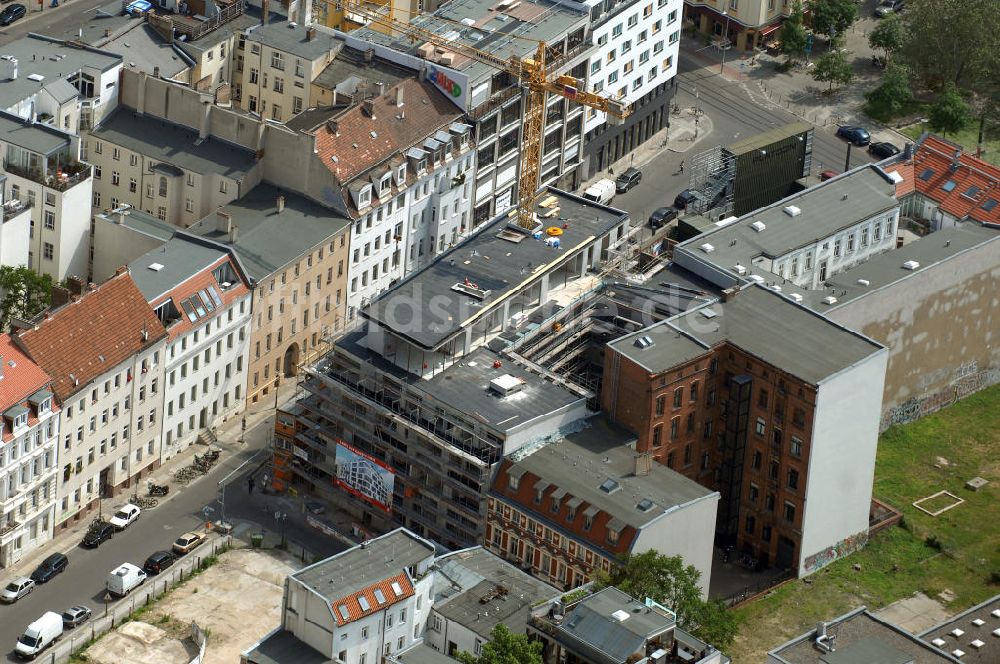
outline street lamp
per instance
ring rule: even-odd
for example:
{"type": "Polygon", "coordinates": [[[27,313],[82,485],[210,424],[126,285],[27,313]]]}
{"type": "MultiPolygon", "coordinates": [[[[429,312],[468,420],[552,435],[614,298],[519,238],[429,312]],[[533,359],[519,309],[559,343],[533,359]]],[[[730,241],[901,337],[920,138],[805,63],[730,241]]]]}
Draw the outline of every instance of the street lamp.
{"type": "Polygon", "coordinates": [[[726,17],[725,29],[723,34],[724,39],[722,45],[722,61],[720,69],[720,74],[724,73],[725,60],[726,54],[726,47],[729,41],[728,37],[729,23],[730,17],[725,9],[721,14],[726,17]]]}

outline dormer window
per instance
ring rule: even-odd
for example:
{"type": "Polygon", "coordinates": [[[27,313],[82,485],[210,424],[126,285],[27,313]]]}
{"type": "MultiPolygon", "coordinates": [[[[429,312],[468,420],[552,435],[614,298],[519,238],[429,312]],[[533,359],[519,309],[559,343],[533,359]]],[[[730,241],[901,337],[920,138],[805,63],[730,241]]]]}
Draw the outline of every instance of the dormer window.
{"type": "Polygon", "coordinates": [[[381,179],[379,191],[380,197],[384,194],[387,193],[391,185],[391,174],[387,174],[381,179]]]}
{"type": "Polygon", "coordinates": [[[397,174],[397,185],[401,185],[405,183],[406,177],[406,165],[404,164],[398,167],[397,174]]]}
{"type": "Polygon", "coordinates": [[[518,490],[519,486],[520,477],[512,475],[508,475],[508,488],[515,491],[518,490]]]}
{"type": "Polygon", "coordinates": [[[38,413],[41,414],[51,411],[51,398],[49,398],[44,400],[39,404],[38,409],[38,413]]]}
{"type": "Polygon", "coordinates": [[[419,160],[417,169],[420,173],[424,172],[427,168],[427,158],[423,158],[419,160]]]}
{"type": "Polygon", "coordinates": [[[360,190],[357,196],[357,205],[360,210],[371,205],[371,195],[372,191],[370,186],[366,186],[360,190]]]}

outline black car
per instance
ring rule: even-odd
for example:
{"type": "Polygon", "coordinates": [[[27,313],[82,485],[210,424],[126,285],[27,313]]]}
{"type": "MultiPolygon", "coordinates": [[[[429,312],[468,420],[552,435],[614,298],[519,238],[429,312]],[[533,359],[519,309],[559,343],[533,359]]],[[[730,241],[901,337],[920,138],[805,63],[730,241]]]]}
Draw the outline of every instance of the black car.
{"type": "Polygon", "coordinates": [[[659,228],[667,224],[677,218],[678,214],[677,208],[669,207],[662,207],[655,210],[649,217],[649,225],[653,228],[659,228]]]}
{"type": "Polygon", "coordinates": [[[640,170],[633,167],[629,167],[616,178],[616,193],[625,193],[641,182],[642,174],[640,170]]]}
{"type": "Polygon", "coordinates": [[[143,569],[147,574],[152,575],[158,574],[172,565],[178,559],[172,552],[160,550],[155,552],[148,557],[143,565],[143,569]]]}
{"type": "Polygon", "coordinates": [[[900,148],[888,142],[878,142],[869,144],[868,148],[868,152],[874,156],[883,159],[891,157],[901,152],[900,148]]]}
{"type": "Polygon", "coordinates": [[[23,4],[12,4],[0,11],[0,25],[7,26],[25,16],[27,9],[23,4]]]}
{"type": "Polygon", "coordinates": [[[676,196],[673,205],[673,207],[679,210],[684,210],[688,205],[696,200],[697,196],[691,190],[687,189],[676,196]]]}
{"type": "Polygon", "coordinates": [[[31,574],[31,578],[37,583],[46,583],[58,574],[64,571],[68,565],[68,559],[63,553],[55,553],[46,558],[31,574]]]}
{"type": "Polygon", "coordinates": [[[836,133],[838,137],[843,138],[854,145],[860,147],[866,146],[870,143],[871,139],[869,132],[864,128],[857,126],[850,126],[846,125],[839,127],[836,133]]]}
{"type": "Polygon", "coordinates": [[[83,546],[89,548],[95,548],[104,542],[111,539],[114,535],[116,529],[109,523],[101,521],[92,525],[85,536],[82,542],[83,546]]]}

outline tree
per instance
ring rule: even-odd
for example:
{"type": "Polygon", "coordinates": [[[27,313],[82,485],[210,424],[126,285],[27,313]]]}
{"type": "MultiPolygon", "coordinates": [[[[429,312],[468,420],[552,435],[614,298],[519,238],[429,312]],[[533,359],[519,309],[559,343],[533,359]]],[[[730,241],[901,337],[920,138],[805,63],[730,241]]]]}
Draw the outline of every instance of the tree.
{"type": "Polygon", "coordinates": [[[858,3],[854,0],[813,0],[810,4],[813,21],[813,28],[817,33],[827,35],[832,42],[842,37],[858,18],[858,3]]]}
{"type": "Polygon", "coordinates": [[[503,624],[499,623],[491,631],[490,640],[482,646],[481,653],[478,657],[466,652],[459,653],[457,659],[463,664],[543,664],[542,652],[543,644],[539,641],[529,639],[526,634],[516,634],[512,632],[503,624]]]}
{"type": "Polygon", "coordinates": [[[874,30],[869,35],[869,45],[874,50],[883,50],[885,54],[885,59],[887,63],[892,55],[902,49],[906,38],[904,27],[898,16],[894,13],[889,15],[878,23],[874,30]]]}
{"type": "Polygon", "coordinates": [[[840,50],[835,50],[827,53],[817,62],[811,73],[814,80],[829,83],[827,93],[832,92],[833,84],[845,85],[853,79],[854,74],[852,66],[844,52],[840,50]]]}
{"type": "Polygon", "coordinates": [[[804,51],[807,40],[807,34],[803,24],[803,10],[801,0],[796,0],[789,18],[783,23],[780,32],[781,51],[789,56],[789,60],[793,59],[804,51]]]}
{"type": "Polygon", "coordinates": [[[38,275],[32,270],[25,266],[0,265],[0,314],[0,328],[6,331],[13,317],[29,319],[47,308],[51,301],[52,278],[47,275],[38,275]]]}
{"type": "Polygon", "coordinates": [[[931,107],[928,115],[930,127],[947,135],[957,133],[966,127],[970,121],[970,108],[954,86],[948,86],[944,92],[940,94],[931,107]]]}
{"type": "Polygon", "coordinates": [[[894,62],[888,66],[881,79],[880,85],[866,94],[867,103],[866,112],[871,116],[881,120],[886,121],[898,115],[905,109],[912,99],[912,93],[909,80],[909,73],[905,67],[894,62]]]}
{"type": "Polygon", "coordinates": [[[721,603],[703,600],[699,586],[700,572],[691,565],[685,566],[681,556],[667,556],[651,550],[638,555],[626,554],[610,574],[598,578],[599,585],[612,585],[640,600],[650,598],[676,612],[679,626],[720,649],[726,649],[734,640],[738,626],[735,614],[729,613],[721,603]]]}
{"type": "Polygon", "coordinates": [[[991,81],[993,73],[1000,69],[1000,30],[996,30],[997,20],[997,0],[911,0],[901,18],[906,30],[906,41],[903,52],[908,63],[929,88],[939,88],[950,82],[958,87],[971,90],[991,81]]]}

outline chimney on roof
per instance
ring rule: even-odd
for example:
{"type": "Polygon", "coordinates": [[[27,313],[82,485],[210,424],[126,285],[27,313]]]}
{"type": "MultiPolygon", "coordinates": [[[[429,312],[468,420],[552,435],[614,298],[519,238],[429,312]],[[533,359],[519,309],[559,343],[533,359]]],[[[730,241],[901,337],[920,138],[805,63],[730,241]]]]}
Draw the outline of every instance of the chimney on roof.
{"type": "Polygon", "coordinates": [[[50,306],[54,309],[58,308],[67,304],[71,301],[71,294],[68,289],[57,285],[52,287],[51,292],[51,301],[50,306]]]}
{"type": "Polygon", "coordinates": [[[238,239],[238,232],[239,226],[234,224],[231,229],[229,233],[229,243],[232,244],[236,243],[238,239]]]}
{"type": "Polygon", "coordinates": [[[153,70],[153,74],[152,74],[154,78],[159,78],[160,76],[160,67],[158,66],[154,66],[153,70]]]}
{"type": "Polygon", "coordinates": [[[268,25],[269,19],[269,0],[261,0],[261,9],[262,15],[261,24],[265,26],[268,25]]]}
{"type": "Polygon", "coordinates": [[[85,286],[84,281],[78,277],[74,276],[66,277],[65,283],[67,288],[72,296],[79,297],[83,294],[85,286]]]}
{"type": "Polygon", "coordinates": [[[634,459],[635,463],[634,471],[634,475],[638,477],[643,476],[647,476],[651,472],[652,462],[652,455],[648,452],[643,452],[635,455],[634,459]]]}
{"type": "Polygon", "coordinates": [[[378,94],[379,98],[385,94],[386,87],[384,82],[383,81],[379,81],[378,83],[377,81],[378,94]]]}
{"type": "Polygon", "coordinates": [[[220,209],[217,211],[216,222],[216,231],[226,234],[231,233],[232,221],[232,215],[220,209]]]}
{"type": "Polygon", "coordinates": [[[908,161],[913,158],[914,154],[914,145],[911,141],[904,144],[903,159],[908,161]]]}
{"type": "Polygon", "coordinates": [[[404,91],[402,85],[398,85],[395,90],[395,105],[398,107],[402,107],[404,104],[404,91]]]}
{"type": "Polygon", "coordinates": [[[960,165],[960,160],[962,153],[961,149],[956,149],[953,154],[951,166],[950,167],[953,172],[958,169],[960,165]]]}
{"type": "Polygon", "coordinates": [[[314,40],[316,36],[316,27],[309,27],[306,31],[306,39],[309,43],[314,40]]]}
{"type": "Polygon", "coordinates": [[[326,125],[327,130],[334,135],[339,136],[338,126],[338,121],[332,118],[327,120],[326,125]]]}
{"type": "Polygon", "coordinates": [[[370,48],[365,51],[364,56],[364,62],[367,64],[371,64],[373,61],[375,52],[373,48],[370,48]]]}
{"type": "Polygon", "coordinates": [[[374,120],[376,119],[374,109],[374,101],[371,99],[367,99],[362,102],[362,107],[363,113],[369,117],[374,120]]]}
{"type": "Polygon", "coordinates": [[[284,195],[278,195],[276,202],[276,207],[278,214],[282,213],[285,207],[285,199],[284,195]]]}
{"type": "Polygon", "coordinates": [[[112,32],[110,28],[105,28],[104,35],[105,38],[109,38],[111,36],[112,32]]]}
{"type": "Polygon", "coordinates": [[[727,302],[733,299],[739,293],[739,289],[735,287],[730,288],[722,290],[722,301],[727,302]]]}

